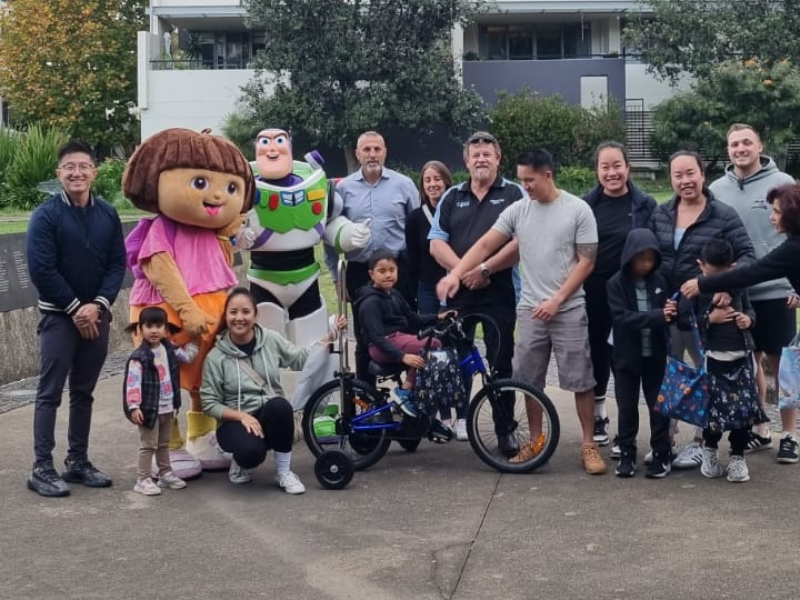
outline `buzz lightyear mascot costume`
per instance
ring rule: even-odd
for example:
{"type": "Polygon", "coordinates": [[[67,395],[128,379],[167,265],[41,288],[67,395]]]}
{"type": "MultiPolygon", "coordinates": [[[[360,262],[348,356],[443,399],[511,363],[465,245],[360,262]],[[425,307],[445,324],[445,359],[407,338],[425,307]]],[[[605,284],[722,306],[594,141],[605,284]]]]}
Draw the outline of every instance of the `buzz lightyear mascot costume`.
{"type": "MultiPolygon", "coordinates": [[[[262,325],[280,333],[298,346],[309,347],[331,328],[324,302],[319,293],[318,281],[320,266],[314,255],[314,247],[322,240],[340,252],[365,247],[371,238],[369,222],[354,223],[342,215],[342,200],[326,177],[321,156],[315,151],[305,155],[306,162],[292,160],[291,138],[285,130],[272,128],[260,131],[256,140],[256,161],[252,164],[256,179],[257,194],[255,203],[237,237],[236,247],[251,252],[251,263],[247,276],[258,307],[258,319],[262,325]]],[[[301,411],[308,397],[295,395],[291,401],[296,411],[301,411]]],[[[303,379],[314,377],[315,373],[306,373],[308,367],[303,373],[303,379]]]]}

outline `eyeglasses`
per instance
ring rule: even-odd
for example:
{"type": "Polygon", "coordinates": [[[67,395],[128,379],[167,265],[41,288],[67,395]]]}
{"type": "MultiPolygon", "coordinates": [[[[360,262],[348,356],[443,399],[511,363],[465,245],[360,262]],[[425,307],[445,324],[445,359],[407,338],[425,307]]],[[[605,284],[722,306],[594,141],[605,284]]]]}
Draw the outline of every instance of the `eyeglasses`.
{"type": "Polygon", "coordinates": [[[79,171],[83,173],[87,173],[92,171],[96,167],[92,164],[88,163],[65,163],[67,164],[60,165],[58,169],[67,173],[74,173],[75,171],[79,171]]]}
{"type": "Polygon", "coordinates": [[[492,136],[488,134],[474,134],[468,138],[467,143],[468,145],[485,143],[487,144],[498,145],[497,139],[492,136]]]}

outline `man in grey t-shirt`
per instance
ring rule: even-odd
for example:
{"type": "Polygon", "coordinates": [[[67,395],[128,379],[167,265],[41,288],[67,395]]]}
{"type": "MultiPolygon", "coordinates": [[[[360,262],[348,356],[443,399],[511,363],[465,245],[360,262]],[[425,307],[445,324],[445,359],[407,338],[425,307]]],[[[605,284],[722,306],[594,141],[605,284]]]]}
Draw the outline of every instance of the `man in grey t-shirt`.
{"type": "MultiPolygon", "coordinates": [[[[606,466],[593,439],[594,427],[594,381],[588,341],[588,324],[582,283],[593,269],[598,243],[596,222],[590,207],[579,198],[557,188],[553,179],[554,164],[551,155],[544,150],[522,154],[517,161],[517,175],[530,200],[519,200],[503,212],[491,230],[481,237],[437,287],[439,297],[451,296],[458,291],[461,275],[479,263],[514,236],[518,239],[522,287],[517,309],[519,327],[514,356],[514,377],[544,389],[551,349],[556,353],[560,388],[574,392],[583,438],[581,461],[588,474],[604,474],[606,466]]],[[[541,450],[541,417],[529,413],[530,439],[510,461],[527,462],[541,450]]]]}

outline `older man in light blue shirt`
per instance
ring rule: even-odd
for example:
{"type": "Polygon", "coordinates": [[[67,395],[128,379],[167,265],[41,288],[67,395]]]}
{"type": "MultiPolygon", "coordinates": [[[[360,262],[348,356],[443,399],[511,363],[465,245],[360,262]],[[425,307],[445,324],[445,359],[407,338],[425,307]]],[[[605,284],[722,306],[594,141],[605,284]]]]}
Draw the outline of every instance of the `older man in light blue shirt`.
{"type": "MultiPolygon", "coordinates": [[[[359,136],[355,153],[361,168],[339,182],[336,187],[343,200],[343,215],[355,223],[371,220],[371,241],[367,247],[346,253],[348,263],[346,287],[350,298],[355,299],[357,290],[369,282],[367,262],[374,251],[381,248],[389,249],[397,255],[400,272],[397,288],[407,299],[414,297],[409,293],[412,283],[415,288],[417,282],[408,282],[405,276],[407,272],[405,257],[405,225],[409,213],[420,205],[419,192],[411,179],[384,166],[387,153],[384,138],[378,132],[368,131],[359,136]]],[[[369,359],[365,349],[357,349],[356,368],[359,378],[365,377],[369,359]]],[[[325,258],[335,280],[338,257],[334,250],[325,246],[325,258]]],[[[354,325],[357,329],[357,317],[354,313],[354,325]]]]}

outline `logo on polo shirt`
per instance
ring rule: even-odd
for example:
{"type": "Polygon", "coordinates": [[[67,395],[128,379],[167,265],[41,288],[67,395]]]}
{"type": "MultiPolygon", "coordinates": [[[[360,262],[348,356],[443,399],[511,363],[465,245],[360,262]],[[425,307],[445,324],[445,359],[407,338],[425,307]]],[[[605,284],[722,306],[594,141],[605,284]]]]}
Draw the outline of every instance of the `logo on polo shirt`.
{"type": "Polygon", "coordinates": [[[461,201],[456,203],[456,208],[464,208],[469,207],[470,203],[468,200],[466,201],[461,201]]]}
{"type": "Polygon", "coordinates": [[[490,199],[490,203],[493,205],[494,205],[506,202],[504,198],[500,198],[498,199],[490,199]]]}
{"type": "Polygon", "coordinates": [[[764,198],[759,198],[754,201],[754,202],[751,208],[756,209],[768,209],[768,204],[764,198]]]}

